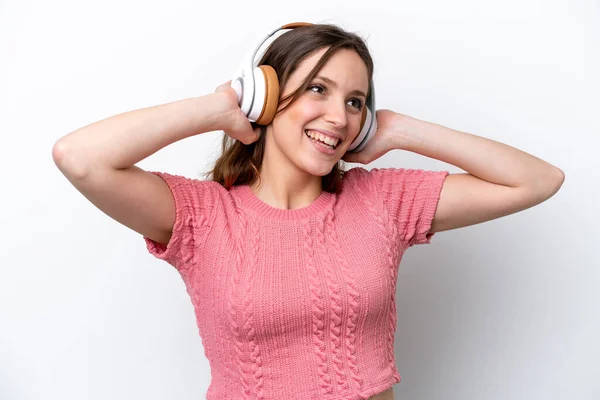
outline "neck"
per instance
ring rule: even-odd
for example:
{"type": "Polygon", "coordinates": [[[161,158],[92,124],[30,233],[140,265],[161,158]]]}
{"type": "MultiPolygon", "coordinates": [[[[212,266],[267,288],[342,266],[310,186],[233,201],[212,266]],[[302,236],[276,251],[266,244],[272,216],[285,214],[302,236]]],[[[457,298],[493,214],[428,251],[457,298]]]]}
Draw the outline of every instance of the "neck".
{"type": "Polygon", "coordinates": [[[260,170],[261,174],[260,185],[258,180],[249,186],[258,198],[270,206],[281,209],[292,210],[308,206],[316,200],[322,192],[322,177],[313,175],[299,169],[293,164],[279,151],[273,151],[276,145],[270,142],[268,136],[265,145],[265,152],[260,170]]]}

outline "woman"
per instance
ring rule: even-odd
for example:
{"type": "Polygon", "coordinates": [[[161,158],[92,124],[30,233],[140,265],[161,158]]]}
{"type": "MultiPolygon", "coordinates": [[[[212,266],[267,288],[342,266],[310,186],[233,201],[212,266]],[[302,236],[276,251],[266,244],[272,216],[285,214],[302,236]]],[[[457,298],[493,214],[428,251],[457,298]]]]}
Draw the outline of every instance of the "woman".
{"type": "Polygon", "coordinates": [[[251,122],[238,104],[238,95],[229,82],[219,86],[214,93],[113,116],[77,130],[60,139],[53,148],[53,160],[71,183],[103,212],[144,236],[149,252],[173,265],[183,278],[192,302],[213,378],[207,394],[207,399],[393,399],[392,386],[400,381],[393,350],[396,323],[395,294],[398,265],[405,250],[415,244],[429,243],[434,233],[480,223],[529,208],[550,198],[565,180],[562,171],[540,159],[509,146],[387,110],[376,111],[378,129],[360,152],[347,152],[364,124],[365,104],[372,91],[373,61],[362,38],[331,25],[298,26],[275,39],[258,64],[273,66],[281,89],[276,116],[264,126],[251,122]],[[206,181],[139,169],[135,164],[173,142],[216,129],[225,131],[223,153],[206,181]],[[468,172],[463,174],[393,168],[368,170],[358,167],[343,172],[343,160],[367,164],[393,149],[407,150],[452,164],[468,172]]]}

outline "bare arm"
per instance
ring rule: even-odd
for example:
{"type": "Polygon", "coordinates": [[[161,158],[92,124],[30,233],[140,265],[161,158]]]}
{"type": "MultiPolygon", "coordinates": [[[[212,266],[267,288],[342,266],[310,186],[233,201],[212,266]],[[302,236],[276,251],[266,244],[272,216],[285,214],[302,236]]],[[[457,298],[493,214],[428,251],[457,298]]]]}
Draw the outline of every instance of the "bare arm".
{"type": "Polygon", "coordinates": [[[432,225],[431,232],[438,232],[476,224],[512,214],[537,205],[553,196],[560,188],[565,178],[562,170],[539,158],[511,146],[476,135],[458,131],[436,124],[419,120],[402,115],[396,115],[397,131],[395,138],[395,148],[404,149],[449,163],[467,171],[467,173],[451,174],[446,178],[432,225]]]}
{"type": "Polygon", "coordinates": [[[175,218],[175,207],[173,197],[166,183],[159,177],[143,170],[133,165],[168,145],[194,135],[216,130],[234,129],[247,142],[253,134],[250,123],[242,117],[233,91],[224,89],[201,97],[185,99],[165,104],[122,113],[78,129],[59,139],[53,147],[52,154],[55,163],[68,180],[89,200],[107,215],[134,230],[160,243],[166,244],[170,239],[175,218]]]}
{"type": "Polygon", "coordinates": [[[476,224],[512,214],[534,206],[552,197],[562,186],[565,176],[562,170],[539,158],[511,146],[476,135],[451,129],[438,124],[420,120],[385,109],[379,109],[377,113],[378,128],[377,133],[362,151],[355,153],[346,153],[343,158],[346,161],[367,164],[394,149],[406,150],[445,162],[463,169],[466,173],[449,174],[444,181],[431,228],[430,233],[454,229],[476,224]]]}

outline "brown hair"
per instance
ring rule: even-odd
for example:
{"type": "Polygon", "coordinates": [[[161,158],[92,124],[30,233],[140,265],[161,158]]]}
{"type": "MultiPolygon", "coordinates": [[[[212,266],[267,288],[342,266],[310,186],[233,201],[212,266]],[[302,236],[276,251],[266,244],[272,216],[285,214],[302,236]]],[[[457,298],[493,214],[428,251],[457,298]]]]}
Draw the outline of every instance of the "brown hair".
{"type": "MultiPolygon", "coordinates": [[[[277,37],[267,49],[258,65],[271,65],[277,73],[281,93],[289,78],[303,59],[320,49],[328,47],[328,49],[302,83],[299,88],[284,98],[279,98],[280,105],[291,99],[284,107],[276,113],[281,112],[298,100],[305,91],[312,80],[332,55],[340,49],[350,49],[356,51],[367,67],[370,83],[373,73],[373,61],[364,40],[355,33],[348,32],[337,26],[329,24],[314,24],[293,29],[277,37]]],[[[260,179],[260,169],[264,156],[266,127],[262,125],[260,137],[256,142],[246,145],[223,134],[222,153],[215,163],[213,170],[205,174],[212,180],[218,182],[229,190],[234,185],[252,184],[256,179],[260,179]]],[[[324,191],[339,193],[341,189],[344,163],[341,159],[327,175],[322,178],[322,187],[324,191]]],[[[254,129],[261,127],[255,123],[251,123],[254,129]]]]}

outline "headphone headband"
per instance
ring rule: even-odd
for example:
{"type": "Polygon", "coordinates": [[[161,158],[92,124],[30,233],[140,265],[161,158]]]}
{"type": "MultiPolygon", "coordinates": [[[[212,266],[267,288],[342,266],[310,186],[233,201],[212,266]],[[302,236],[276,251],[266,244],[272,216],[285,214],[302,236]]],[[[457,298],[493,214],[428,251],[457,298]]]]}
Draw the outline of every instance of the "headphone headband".
{"type": "Polygon", "coordinates": [[[312,23],[304,22],[295,22],[287,24],[286,24],[279,28],[280,29],[292,29],[303,26],[309,26],[313,25],[312,23]]]}
{"type": "Polygon", "coordinates": [[[312,23],[302,22],[293,22],[295,23],[290,23],[282,26],[275,29],[267,35],[265,37],[258,45],[251,54],[250,59],[249,57],[250,64],[249,66],[251,71],[255,67],[254,63],[256,62],[256,55],[265,42],[271,37],[281,30],[289,30],[305,26],[309,26],[313,25],[312,23]]]}

